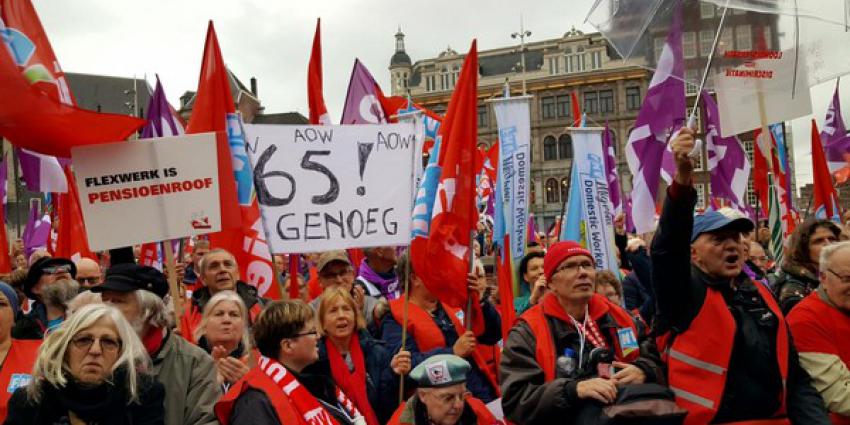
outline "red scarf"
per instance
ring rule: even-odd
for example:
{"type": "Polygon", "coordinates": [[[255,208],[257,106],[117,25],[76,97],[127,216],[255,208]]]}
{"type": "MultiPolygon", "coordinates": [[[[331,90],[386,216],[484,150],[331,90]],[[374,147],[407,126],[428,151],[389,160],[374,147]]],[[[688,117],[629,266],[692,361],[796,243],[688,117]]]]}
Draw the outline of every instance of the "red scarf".
{"type": "MultiPolygon", "coordinates": [[[[291,401],[297,412],[308,425],[338,425],[338,423],[310,392],[279,362],[266,357],[261,356],[258,363],[258,368],[272,380],[291,401]]],[[[350,400],[337,387],[336,392],[338,401],[344,406],[353,417],[362,416],[350,400]]]]}
{"type": "Polygon", "coordinates": [[[585,318],[586,328],[584,325],[573,318],[566,312],[556,296],[544,297],[543,304],[544,314],[558,319],[573,326],[580,333],[591,342],[594,347],[604,348],[608,347],[607,343],[602,336],[595,319],[600,316],[591,314],[589,306],[585,318]]]}
{"type": "Polygon", "coordinates": [[[354,367],[354,371],[350,372],[348,367],[340,352],[328,338],[325,339],[330,366],[333,379],[343,393],[350,394],[356,407],[363,413],[368,425],[381,425],[369,402],[366,390],[366,374],[364,356],[359,341],[359,337],[356,331],[352,336],[349,345],[349,351],[354,367]]]}
{"type": "Polygon", "coordinates": [[[159,351],[162,347],[164,343],[165,336],[167,335],[167,331],[163,328],[159,327],[150,330],[142,339],[143,344],[150,357],[154,357],[159,351]]]}

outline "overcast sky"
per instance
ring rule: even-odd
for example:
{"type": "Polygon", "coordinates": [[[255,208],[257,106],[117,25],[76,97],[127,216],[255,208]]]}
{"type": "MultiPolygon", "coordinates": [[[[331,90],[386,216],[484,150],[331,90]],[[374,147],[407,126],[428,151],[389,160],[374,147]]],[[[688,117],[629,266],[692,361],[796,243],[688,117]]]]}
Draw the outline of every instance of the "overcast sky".
{"type": "MultiPolygon", "coordinates": [[[[358,57],[368,67],[384,90],[389,92],[389,60],[394,51],[394,35],[400,25],[406,36],[406,48],[413,61],[435,56],[449,46],[461,53],[466,52],[473,38],[477,38],[480,51],[513,44],[510,34],[519,30],[521,13],[534,41],[559,37],[573,26],[588,32],[594,30],[583,22],[593,0],[469,1],[432,0],[423,2],[374,0],[296,1],[238,0],[151,0],[140,2],[105,0],[32,0],[64,71],[131,77],[146,75],[153,86],[154,74],[159,74],[171,103],[177,107],[181,93],[196,89],[207,22],[213,19],[225,62],[247,86],[252,76],[258,78],[259,96],[268,113],[298,111],[307,116],[306,71],[316,18],[322,17],[322,31],[325,99],[333,121],[339,121],[353,60],[358,57]]],[[[798,186],[811,181],[809,125],[805,118],[794,122],[798,186]]],[[[821,124],[835,82],[815,87],[812,93],[814,115],[821,124]]]]}

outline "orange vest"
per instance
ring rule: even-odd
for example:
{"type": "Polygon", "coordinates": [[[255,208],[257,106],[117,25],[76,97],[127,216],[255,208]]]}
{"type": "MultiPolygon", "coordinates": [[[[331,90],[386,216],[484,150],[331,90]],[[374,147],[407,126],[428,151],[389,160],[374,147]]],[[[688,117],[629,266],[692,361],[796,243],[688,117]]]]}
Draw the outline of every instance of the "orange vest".
{"type": "MultiPolygon", "coordinates": [[[[543,309],[543,303],[539,302],[524,313],[519,319],[526,322],[535,336],[536,342],[535,358],[543,371],[546,383],[554,380],[556,376],[555,368],[557,355],[555,342],[543,309]]],[[[615,356],[619,361],[632,362],[639,357],[639,348],[623,354],[617,330],[626,328],[631,329],[632,334],[637,338],[638,334],[637,328],[631,316],[625,310],[611,302],[602,295],[594,294],[589,302],[588,311],[592,320],[597,320],[606,314],[610,315],[617,324],[618,329],[611,328],[615,356]]]]}
{"type": "MultiPolygon", "coordinates": [[[[493,415],[482,401],[470,395],[468,395],[465,401],[475,414],[478,425],[502,425],[505,423],[497,419],[493,415]]],[[[394,413],[387,425],[416,425],[412,422],[401,422],[401,417],[406,407],[406,402],[403,402],[394,413]]]]}
{"type": "Polygon", "coordinates": [[[238,398],[249,389],[256,389],[261,391],[267,396],[273,407],[281,424],[291,425],[307,425],[302,416],[298,414],[290,398],[266,375],[258,368],[253,368],[240,380],[233,384],[229,390],[216,404],[214,410],[219,422],[223,425],[229,425],[232,411],[238,398]]]}
{"type": "MultiPolygon", "coordinates": [[[[716,414],[722,399],[736,330],[736,324],[720,291],[708,287],[706,293],[706,297],[703,305],[688,329],[684,332],[675,336],[672,345],[663,351],[668,368],[669,387],[676,393],[676,401],[679,406],[690,411],[684,425],[709,424],[716,414]]],[[[778,363],[782,380],[783,388],[781,395],[782,404],[776,415],[783,415],[785,410],[785,387],[788,371],[789,344],[785,320],[779,307],[773,297],[763,285],[754,284],[768,307],[779,320],[776,343],[778,363]]],[[[781,419],[766,423],[788,423],[781,419]]],[[[742,423],[759,423],[759,421],[747,421],[742,423]]]]}
{"type": "MultiPolygon", "coordinates": [[[[196,344],[194,333],[198,327],[202,319],[202,311],[191,299],[187,304],[186,309],[180,319],[180,333],[182,337],[192,344],[196,344]]],[[[253,323],[261,312],[262,308],[259,301],[248,310],[249,319],[250,323],[253,323]]]]}
{"type": "Polygon", "coordinates": [[[0,423],[4,422],[6,418],[8,410],[7,405],[12,395],[16,389],[26,386],[31,380],[31,375],[34,363],[38,356],[38,350],[43,340],[19,340],[13,339],[11,346],[0,370],[0,414],[0,423]]]}
{"type": "MultiPolygon", "coordinates": [[[[427,352],[434,349],[446,347],[445,338],[429,312],[414,304],[408,302],[408,310],[407,331],[412,337],[416,343],[420,352],[427,352]]],[[[501,394],[496,372],[496,358],[492,353],[488,354],[487,350],[492,348],[478,343],[476,350],[472,354],[472,359],[491,385],[498,398],[501,394]]],[[[466,330],[458,316],[463,314],[461,310],[442,303],[442,307],[450,318],[459,336],[464,334],[466,330]]],[[[401,325],[403,322],[404,297],[389,302],[392,317],[401,325]]]]}

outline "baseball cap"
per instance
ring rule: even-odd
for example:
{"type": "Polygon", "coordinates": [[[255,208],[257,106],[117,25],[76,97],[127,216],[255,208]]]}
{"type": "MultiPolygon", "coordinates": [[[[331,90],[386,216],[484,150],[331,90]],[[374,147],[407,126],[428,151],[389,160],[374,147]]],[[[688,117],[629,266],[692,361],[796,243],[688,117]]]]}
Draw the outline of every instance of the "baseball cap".
{"type": "Polygon", "coordinates": [[[702,233],[709,233],[721,230],[728,229],[744,232],[748,232],[754,230],[754,224],[747,218],[741,215],[737,216],[731,214],[727,214],[717,211],[709,211],[705,213],[694,217],[694,222],[692,231],[691,242],[694,242],[702,233]]]}
{"type": "Polygon", "coordinates": [[[336,250],[334,251],[327,251],[322,253],[319,257],[316,268],[317,272],[321,273],[325,266],[333,262],[342,262],[350,266],[351,266],[351,263],[346,252],[341,250],[336,250]]]}

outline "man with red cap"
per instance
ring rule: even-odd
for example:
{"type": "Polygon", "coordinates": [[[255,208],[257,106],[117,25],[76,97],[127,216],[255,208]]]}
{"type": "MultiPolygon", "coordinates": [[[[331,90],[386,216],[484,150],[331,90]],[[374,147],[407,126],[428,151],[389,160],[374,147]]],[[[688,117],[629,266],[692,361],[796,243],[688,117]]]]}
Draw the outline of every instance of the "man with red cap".
{"type": "Polygon", "coordinates": [[[756,284],[742,271],[745,260],[742,234],[753,230],[753,223],[742,217],[730,217],[715,210],[693,217],[697,194],[693,186],[693,164],[689,155],[695,144],[692,131],[686,128],[670,142],[677,169],[673,183],[669,186],[651,249],[652,281],[658,305],[654,330],[659,337],[658,345],[667,367],[667,382],[676,395],[676,404],[690,411],[684,425],[724,423],[747,424],[829,424],[823,401],[811,384],[811,378],[801,367],[782,312],[770,292],[762,284],[756,284]]]}
{"type": "Polygon", "coordinates": [[[564,424],[581,423],[576,416],[583,408],[594,403],[608,405],[616,400],[619,386],[658,381],[662,376],[660,360],[649,344],[644,344],[645,334],[643,327],[625,310],[594,291],[595,263],[591,253],[574,241],[558,242],[550,247],[544,259],[544,272],[549,290],[538,303],[523,314],[509,334],[503,350],[500,371],[503,409],[508,419],[517,423],[531,424],[554,423],[564,424]]]}

